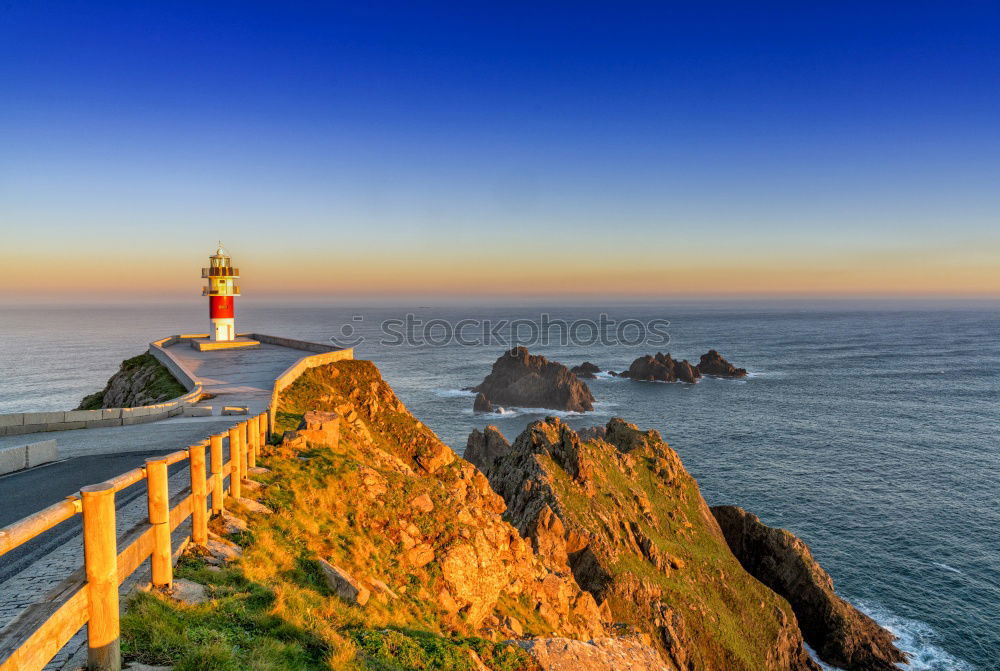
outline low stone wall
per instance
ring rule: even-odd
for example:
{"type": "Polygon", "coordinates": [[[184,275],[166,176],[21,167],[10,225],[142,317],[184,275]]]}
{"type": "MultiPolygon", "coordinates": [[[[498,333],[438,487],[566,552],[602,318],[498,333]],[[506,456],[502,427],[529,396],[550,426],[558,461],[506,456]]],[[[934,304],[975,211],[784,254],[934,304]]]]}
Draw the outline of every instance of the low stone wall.
{"type": "MultiPolygon", "coordinates": [[[[168,369],[181,384],[189,390],[187,394],[161,403],[142,407],[26,413],[0,415],[0,435],[18,435],[30,433],[137,424],[156,421],[183,414],[185,408],[197,404],[202,394],[202,386],[197,377],[167,351],[169,347],[192,339],[207,338],[208,333],[175,335],[155,341],[149,345],[149,353],[168,369]]],[[[285,371],[275,380],[270,411],[272,425],[278,395],[308,369],[331,362],[353,358],[353,349],[339,349],[335,346],[263,334],[248,333],[238,335],[252,338],[261,342],[315,353],[303,357],[285,371]]]]}
{"type": "Polygon", "coordinates": [[[58,451],[55,439],[33,443],[22,446],[9,447],[0,449],[0,475],[18,471],[54,461],[58,458],[58,451]]]}
{"type": "Polygon", "coordinates": [[[182,338],[204,336],[174,336],[150,343],[149,352],[174,375],[177,380],[190,391],[180,397],[156,404],[138,407],[6,414],[0,416],[0,435],[18,435],[31,433],[138,424],[157,421],[181,414],[186,407],[197,403],[202,394],[202,388],[196,377],[164,351],[165,345],[179,342],[182,338]]]}

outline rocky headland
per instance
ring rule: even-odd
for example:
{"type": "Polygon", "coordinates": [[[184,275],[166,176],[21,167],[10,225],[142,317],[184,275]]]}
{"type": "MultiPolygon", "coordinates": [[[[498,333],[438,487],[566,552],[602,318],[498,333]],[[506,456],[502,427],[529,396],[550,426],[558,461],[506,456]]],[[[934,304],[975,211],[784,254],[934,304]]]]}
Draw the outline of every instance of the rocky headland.
{"type": "Polygon", "coordinates": [[[894,637],[870,618],[836,595],[831,577],[816,561],[805,543],[789,531],[770,527],[762,523],[756,516],[736,506],[714,506],[712,510],[733,553],[749,573],[789,601],[796,615],[806,640],[826,662],[851,671],[898,671],[897,663],[906,662],[907,658],[894,644],[894,637]]]}
{"type": "MultiPolygon", "coordinates": [[[[252,663],[276,669],[454,669],[464,671],[527,671],[585,669],[596,671],[819,671],[805,649],[801,627],[812,615],[797,616],[798,583],[772,586],[755,572],[757,566],[729,549],[736,542],[722,529],[678,457],[655,431],[644,431],[620,419],[577,433],[556,417],[532,423],[510,443],[494,426],[472,434],[463,460],[407,410],[371,362],[348,360],[310,369],[280,395],[275,429],[284,436],[260,461],[252,501],[234,503],[233,512],[249,517],[248,523],[215,527],[233,546],[233,559],[220,568],[196,550],[180,561],[177,578],[203,583],[209,600],[193,609],[147,593],[133,597],[122,627],[128,658],[149,664],[195,665],[207,658],[236,669],[252,663]],[[176,632],[201,631],[193,640],[176,632]]],[[[823,651],[865,646],[812,638],[823,651]]],[[[746,542],[739,552],[773,552],[746,542]]],[[[846,625],[820,634],[830,639],[851,628],[846,625]]]]}
{"type": "Polygon", "coordinates": [[[86,396],[76,409],[83,410],[124,407],[135,407],[159,403],[185,394],[187,390],[170,372],[167,368],[147,352],[123,361],[119,370],[108,380],[104,390],[86,396]]]}
{"type": "Polygon", "coordinates": [[[478,394],[473,404],[476,412],[492,412],[498,407],[509,406],[552,409],[581,412],[593,410],[594,398],[588,386],[565,366],[539,355],[531,355],[525,347],[517,347],[501,355],[493,365],[490,374],[477,386],[470,389],[478,394]]]}

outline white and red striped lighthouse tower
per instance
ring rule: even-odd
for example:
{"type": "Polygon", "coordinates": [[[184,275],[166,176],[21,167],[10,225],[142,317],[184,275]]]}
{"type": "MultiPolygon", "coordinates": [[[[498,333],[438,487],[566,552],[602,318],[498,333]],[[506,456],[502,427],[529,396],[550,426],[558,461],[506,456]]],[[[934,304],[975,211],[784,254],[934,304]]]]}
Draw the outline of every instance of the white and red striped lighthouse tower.
{"type": "Polygon", "coordinates": [[[240,288],[236,281],[240,277],[238,268],[233,267],[230,256],[226,254],[220,242],[216,254],[210,256],[210,266],[202,269],[202,277],[208,279],[209,283],[203,290],[203,294],[209,297],[211,327],[210,336],[211,341],[230,342],[236,339],[234,305],[236,296],[240,296],[240,288]]]}

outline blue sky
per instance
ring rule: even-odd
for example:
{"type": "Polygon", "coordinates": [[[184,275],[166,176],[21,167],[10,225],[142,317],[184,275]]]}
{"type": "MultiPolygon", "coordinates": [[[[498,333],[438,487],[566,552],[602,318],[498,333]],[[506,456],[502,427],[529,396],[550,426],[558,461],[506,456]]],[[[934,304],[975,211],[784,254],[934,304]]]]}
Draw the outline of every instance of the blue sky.
{"type": "MultiPolygon", "coordinates": [[[[116,282],[108,267],[136,249],[145,252],[152,281],[165,292],[182,291],[190,279],[179,273],[221,238],[268,282],[259,290],[275,293],[304,284],[321,294],[338,286],[354,292],[462,291],[517,294],[530,288],[555,293],[609,286],[617,293],[795,293],[801,289],[821,293],[995,293],[1000,249],[1000,9],[987,3],[784,3],[499,4],[489,5],[290,3],[13,3],[0,9],[0,221],[23,266],[43,253],[72,268],[80,286],[105,291],[116,282]],[[310,278],[288,279],[292,262],[310,278]],[[622,269],[602,267],[613,258],[629,259],[622,269]]],[[[0,273],[0,288],[27,293],[64,292],[66,282],[31,284],[16,262],[0,273]]]]}

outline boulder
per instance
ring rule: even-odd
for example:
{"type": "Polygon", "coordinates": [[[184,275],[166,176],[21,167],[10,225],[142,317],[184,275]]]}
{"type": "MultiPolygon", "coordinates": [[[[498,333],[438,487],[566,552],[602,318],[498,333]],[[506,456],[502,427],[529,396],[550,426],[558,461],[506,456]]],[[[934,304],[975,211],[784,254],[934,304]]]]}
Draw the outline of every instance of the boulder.
{"type": "Polygon", "coordinates": [[[477,398],[474,408],[500,405],[564,410],[581,412],[593,410],[594,398],[588,387],[567,368],[558,362],[550,362],[542,356],[531,355],[525,347],[518,347],[501,355],[493,365],[491,372],[482,383],[471,390],[482,395],[482,399],[477,398]]]}
{"type": "Polygon", "coordinates": [[[597,373],[601,372],[600,368],[594,364],[588,361],[586,361],[579,365],[572,367],[570,370],[573,374],[580,378],[589,379],[594,379],[597,373]]]}
{"type": "Polygon", "coordinates": [[[565,638],[541,638],[516,641],[516,643],[530,654],[541,668],[549,671],[671,671],[653,647],[645,643],[637,637],[626,638],[598,638],[587,641],[582,641],[565,638]]]}
{"type": "Polygon", "coordinates": [[[621,373],[620,376],[627,377],[634,380],[645,381],[681,382],[695,383],[701,376],[700,371],[686,360],[680,361],[673,359],[669,353],[665,354],[659,352],[654,355],[645,355],[634,360],[627,371],[621,373]]]}
{"type": "Polygon", "coordinates": [[[475,398],[473,408],[475,412],[494,412],[493,405],[481,391],[475,398]]]}
{"type": "Polygon", "coordinates": [[[409,507],[411,511],[416,511],[422,513],[429,513],[433,511],[434,505],[432,500],[429,495],[425,493],[415,497],[409,502],[409,507]]]}
{"type": "Polygon", "coordinates": [[[170,592],[170,597],[181,603],[188,605],[196,605],[207,601],[206,589],[204,585],[188,580],[187,579],[174,579],[170,592]]]}
{"type": "Polygon", "coordinates": [[[510,443],[496,426],[488,425],[481,433],[477,428],[471,432],[467,440],[467,445],[463,457],[484,472],[488,474],[489,469],[495,460],[510,449],[510,443]]]}
{"type": "Polygon", "coordinates": [[[701,357],[697,367],[701,374],[719,377],[745,377],[747,374],[747,370],[743,368],[737,368],[720,355],[716,350],[712,349],[701,357]]]}
{"type": "Polygon", "coordinates": [[[787,600],[791,605],[806,641],[826,663],[852,671],[898,671],[897,663],[906,663],[907,657],[893,643],[895,636],[835,594],[831,578],[813,557],[807,545],[792,533],[764,525],[758,517],[736,506],[716,506],[711,509],[733,553],[748,572],[787,600]]]}
{"type": "Polygon", "coordinates": [[[324,578],[329,588],[339,597],[349,603],[364,606],[370,598],[370,591],[351,576],[347,571],[324,560],[320,559],[318,563],[324,578]]]}

